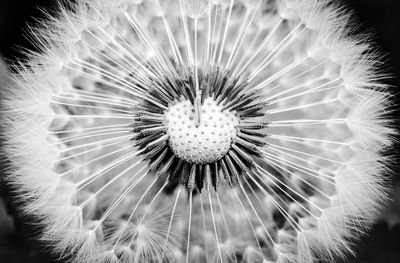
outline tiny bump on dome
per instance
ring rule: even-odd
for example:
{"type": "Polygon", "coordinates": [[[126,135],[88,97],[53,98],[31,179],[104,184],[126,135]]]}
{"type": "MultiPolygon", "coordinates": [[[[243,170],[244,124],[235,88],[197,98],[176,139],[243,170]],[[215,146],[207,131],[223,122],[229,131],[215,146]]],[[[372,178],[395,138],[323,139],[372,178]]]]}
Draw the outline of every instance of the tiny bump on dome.
{"type": "Polygon", "coordinates": [[[199,126],[196,127],[194,115],[194,106],[188,101],[180,101],[169,107],[165,114],[168,134],[170,135],[169,144],[174,154],[180,158],[188,162],[201,164],[214,162],[222,158],[226,155],[230,148],[232,137],[236,135],[236,125],[238,125],[239,121],[234,112],[226,111],[222,111],[222,107],[218,105],[212,98],[206,98],[201,108],[201,120],[199,126]],[[183,112],[188,114],[172,114],[175,112],[183,112]],[[190,110],[185,112],[185,108],[190,110]],[[218,125],[219,121],[223,125],[218,125]]]}

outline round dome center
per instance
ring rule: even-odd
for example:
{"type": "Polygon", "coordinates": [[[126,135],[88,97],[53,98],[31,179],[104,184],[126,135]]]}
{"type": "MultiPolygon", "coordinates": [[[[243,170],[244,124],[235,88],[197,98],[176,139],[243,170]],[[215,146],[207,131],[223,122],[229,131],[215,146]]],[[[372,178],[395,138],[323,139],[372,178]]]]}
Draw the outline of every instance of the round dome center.
{"type": "Polygon", "coordinates": [[[220,106],[211,98],[207,98],[200,107],[200,124],[196,127],[195,118],[195,111],[194,107],[190,101],[181,101],[171,106],[165,114],[167,122],[166,124],[169,137],[169,145],[176,156],[188,162],[202,164],[214,162],[224,157],[230,148],[232,137],[236,136],[236,125],[240,122],[234,112],[226,111],[222,111],[222,106],[220,106]]]}

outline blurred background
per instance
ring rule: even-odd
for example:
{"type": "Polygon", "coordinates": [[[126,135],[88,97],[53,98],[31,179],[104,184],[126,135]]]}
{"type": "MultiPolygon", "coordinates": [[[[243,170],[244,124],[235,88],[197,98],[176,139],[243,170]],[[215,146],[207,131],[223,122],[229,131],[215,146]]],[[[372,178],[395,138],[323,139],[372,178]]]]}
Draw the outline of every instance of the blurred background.
{"type": "MultiPolygon", "coordinates": [[[[357,246],[355,257],[351,257],[345,262],[354,263],[400,263],[400,186],[397,147],[387,154],[394,155],[392,182],[394,191],[391,197],[392,201],[388,206],[382,209],[381,219],[361,241],[357,246]]],[[[44,263],[57,262],[50,256],[51,252],[47,250],[33,238],[38,230],[30,225],[24,224],[25,220],[22,215],[18,214],[11,200],[10,193],[5,184],[0,169],[0,263],[44,263]]],[[[394,77],[390,82],[395,88],[395,92],[399,93],[400,81],[400,0],[341,0],[347,5],[353,9],[364,25],[364,29],[376,31],[376,41],[381,47],[383,54],[387,54],[389,67],[394,77]]],[[[0,87],[5,80],[6,72],[5,65],[9,64],[21,57],[21,48],[35,49],[25,37],[27,23],[34,24],[36,18],[42,17],[41,9],[45,8],[51,12],[55,10],[56,0],[0,0],[0,54],[3,58],[5,64],[0,63],[0,87]]],[[[398,118],[400,111],[395,109],[394,117],[398,118]]],[[[400,95],[396,94],[395,99],[399,105],[400,95]]],[[[3,159],[0,159],[0,167],[4,167],[3,159]]]]}

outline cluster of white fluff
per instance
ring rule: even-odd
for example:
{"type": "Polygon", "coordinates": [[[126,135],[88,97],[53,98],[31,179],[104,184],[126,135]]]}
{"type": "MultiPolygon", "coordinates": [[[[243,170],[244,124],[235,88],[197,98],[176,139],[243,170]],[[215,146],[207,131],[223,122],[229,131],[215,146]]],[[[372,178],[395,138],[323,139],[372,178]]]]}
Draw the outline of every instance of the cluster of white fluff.
{"type": "Polygon", "coordinates": [[[386,195],[383,174],[386,168],[382,152],[390,145],[393,132],[386,117],[390,95],[382,81],[386,76],[380,72],[381,61],[366,35],[354,35],[356,24],[351,18],[352,13],[328,0],[79,0],[72,6],[61,5],[57,18],[49,17],[39,29],[33,29],[32,40],[41,51],[28,54],[29,60],[15,66],[14,84],[4,92],[2,121],[5,127],[6,153],[12,164],[8,178],[19,198],[24,212],[33,216],[45,227],[40,238],[51,246],[55,253],[77,262],[254,262],[305,263],[347,256],[352,250],[352,242],[369,227],[386,195]],[[154,176],[137,148],[133,147],[131,126],[134,107],[144,95],[138,87],[151,85],[151,81],[175,69],[176,65],[203,68],[218,67],[247,80],[250,90],[259,90],[267,103],[267,143],[254,171],[245,174],[238,184],[231,187],[221,180],[217,191],[210,190],[194,193],[179,185],[169,190],[166,178],[154,176]]]}

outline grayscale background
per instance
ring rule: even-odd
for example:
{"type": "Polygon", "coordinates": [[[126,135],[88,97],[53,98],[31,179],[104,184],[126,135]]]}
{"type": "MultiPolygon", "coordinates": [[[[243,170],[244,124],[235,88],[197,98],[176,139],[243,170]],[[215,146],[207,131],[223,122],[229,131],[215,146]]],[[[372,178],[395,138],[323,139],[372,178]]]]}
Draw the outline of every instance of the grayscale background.
{"type": "MultiPolygon", "coordinates": [[[[12,202],[12,195],[4,180],[3,176],[5,167],[4,157],[0,155],[0,263],[42,263],[59,262],[51,255],[51,251],[35,240],[35,236],[41,231],[32,224],[26,223],[32,221],[18,213],[17,205],[12,202]]],[[[348,263],[400,263],[400,179],[399,175],[400,169],[398,151],[399,147],[395,146],[388,154],[393,156],[393,173],[392,177],[394,193],[392,197],[392,203],[382,209],[381,219],[361,241],[355,246],[357,253],[356,257],[349,257],[348,263]]],[[[399,106],[400,97],[400,0],[341,0],[354,10],[360,21],[364,24],[363,29],[376,31],[376,43],[381,46],[382,52],[387,55],[389,68],[393,75],[393,79],[388,83],[394,86],[395,98],[399,106]]],[[[41,17],[43,8],[53,13],[56,9],[55,0],[0,0],[0,55],[5,62],[0,64],[0,88],[7,83],[7,78],[5,65],[22,58],[20,50],[24,48],[31,49],[35,48],[25,39],[27,23],[35,23],[35,18],[41,17]]],[[[393,118],[399,118],[400,114],[398,105],[393,114],[393,118]]],[[[400,127],[399,123],[397,120],[397,127],[400,127]]]]}

